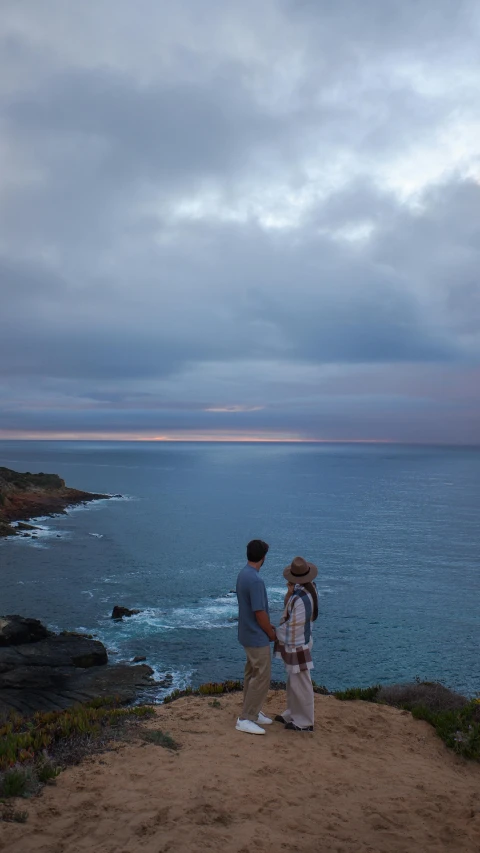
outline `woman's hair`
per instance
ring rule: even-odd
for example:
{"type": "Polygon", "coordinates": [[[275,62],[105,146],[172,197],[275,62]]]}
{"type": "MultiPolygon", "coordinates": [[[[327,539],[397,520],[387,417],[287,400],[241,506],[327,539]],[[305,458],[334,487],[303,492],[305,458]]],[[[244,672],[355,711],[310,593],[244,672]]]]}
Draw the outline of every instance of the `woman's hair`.
{"type": "Polygon", "coordinates": [[[313,608],[312,621],[315,621],[318,617],[319,610],[318,609],[318,595],[315,583],[311,582],[307,582],[302,584],[303,588],[310,594],[313,600],[313,608]]]}

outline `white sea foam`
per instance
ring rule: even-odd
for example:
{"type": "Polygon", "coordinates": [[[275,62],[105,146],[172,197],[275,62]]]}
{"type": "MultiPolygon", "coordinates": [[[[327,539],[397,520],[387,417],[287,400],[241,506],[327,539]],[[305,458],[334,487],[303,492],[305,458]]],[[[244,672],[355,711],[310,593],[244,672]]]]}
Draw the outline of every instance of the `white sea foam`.
{"type": "MultiPolygon", "coordinates": [[[[153,677],[156,682],[161,682],[168,678],[168,685],[163,687],[159,686],[155,686],[148,691],[150,697],[153,692],[153,699],[158,702],[163,700],[164,698],[175,690],[184,690],[190,685],[193,671],[188,669],[180,670],[174,670],[166,668],[162,665],[149,664],[153,671],[153,677]],[[169,677],[171,675],[171,682],[169,677]]],[[[141,701],[141,696],[138,700],[141,701]]]]}

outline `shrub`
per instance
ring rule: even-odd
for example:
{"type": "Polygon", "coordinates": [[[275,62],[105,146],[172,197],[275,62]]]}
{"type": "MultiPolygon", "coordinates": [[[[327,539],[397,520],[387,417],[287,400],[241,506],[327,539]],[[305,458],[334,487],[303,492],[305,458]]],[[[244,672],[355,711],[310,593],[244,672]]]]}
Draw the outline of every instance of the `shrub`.
{"type": "Polygon", "coordinates": [[[103,698],[62,711],[36,714],[28,719],[13,714],[8,721],[0,726],[0,791],[4,797],[24,795],[24,767],[32,775],[34,787],[54,779],[60,771],[51,759],[52,753],[65,759],[56,764],[74,763],[100,742],[104,743],[131,720],[142,719],[153,714],[153,708],[146,706],[119,708],[117,698],[103,698]]]}
{"type": "Polygon", "coordinates": [[[0,821],[21,823],[25,823],[28,818],[28,812],[24,811],[16,810],[9,806],[5,806],[0,809],[0,821]]]}
{"type": "Polygon", "coordinates": [[[375,702],[380,689],[380,685],[375,685],[368,688],[350,688],[344,691],[338,691],[333,694],[338,700],[345,701],[361,700],[371,702],[375,702]]]}
{"type": "Polygon", "coordinates": [[[14,797],[24,797],[28,795],[29,791],[29,778],[25,770],[13,768],[4,774],[0,784],[0,795],[5,798],[14,797]]]}
{"type": "Polygon", "coordinates": [[[412,683],[391,685],[381,687],[377,696],[377,701],[397,707],[401,707],[410,710],[415,707],[421,706],[431,711],[439,711],[460,710],[468,704],[469,700],[462,695],[455,692],[436,682],[423,682],[417,681],[412,683]]]}

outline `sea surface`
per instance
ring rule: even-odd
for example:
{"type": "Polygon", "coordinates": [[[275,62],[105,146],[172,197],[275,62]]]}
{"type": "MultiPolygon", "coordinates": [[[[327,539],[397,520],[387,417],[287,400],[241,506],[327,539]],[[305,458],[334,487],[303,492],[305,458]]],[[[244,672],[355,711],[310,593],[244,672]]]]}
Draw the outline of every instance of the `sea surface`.
{"type": "MultiPolygon", "coordinates": [[[[281,570],[299,553],[319,566],[320,616],[314,630],[314,679],[332,689],[427,678],[439,680],[470,695],[480,691],[479,665],[480,625],[480,449],[381,445],[67,442],[5,442],[0,442],[0,464],[21,471],[58,473],[70,487],[125,496],[73,509],[67,515],[43,520],[39,537],[0,540],[0,613],[18,613],[41,619],[54,629],[87,630],[104,641],[114,661],[145,654],[159,679],[171,673],[174,686],[243,677],[243,651],[237,641],[235,580],[245,561],[245,545],[250,538],[264,538],[271,546],[262,574],[268,590],[273,623],[278,622],[285,588],[281,570]],[[118,624],[109,618],[115,603],[143,610],[139,615],[118,624]]],[[[272,677],[283,679],[282,662],[275,661],[272,677]]]]}

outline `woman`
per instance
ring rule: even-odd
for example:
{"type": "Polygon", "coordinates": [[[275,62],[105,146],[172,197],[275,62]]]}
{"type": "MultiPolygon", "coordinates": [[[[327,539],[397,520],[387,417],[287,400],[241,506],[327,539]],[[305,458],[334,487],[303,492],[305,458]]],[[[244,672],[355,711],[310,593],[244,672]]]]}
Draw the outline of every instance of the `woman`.
{"type": "Polygon", "coordinates": [[[313,667],[311,652],[313,641],[311,635],[311,626],[318,616],[318,595],[313,582],[318,573],[317,567],[301,557],[296,557],[283,573],[288,585],[288,590],[284,600],[285,607],[280,624],[276,631],[276,640],[274,650],[275,657],[281,657],[285,664],[287,675],[287,710],[275,717],[276,721],[284,723],[286,729],[298,731],[313,731],[314,719],[314,697],[310,671],[313,667]]]}

